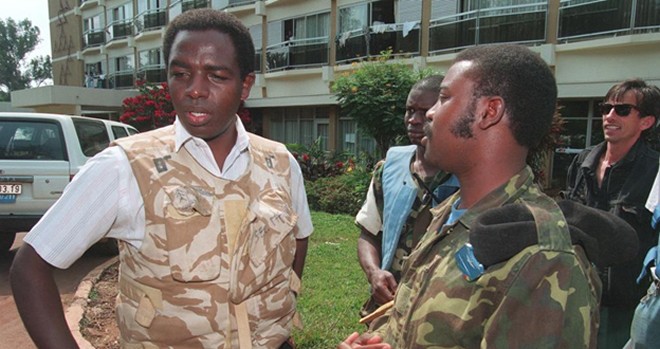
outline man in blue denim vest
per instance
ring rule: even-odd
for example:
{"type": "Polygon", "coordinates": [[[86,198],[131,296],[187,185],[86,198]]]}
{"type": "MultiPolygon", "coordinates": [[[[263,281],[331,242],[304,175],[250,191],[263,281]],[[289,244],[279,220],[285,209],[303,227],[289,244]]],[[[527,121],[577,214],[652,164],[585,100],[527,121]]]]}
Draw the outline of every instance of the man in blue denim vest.
{"type": "Polygon", "coordinates": [[[417,243],[430,222],[431,216],[429,212],[430,207],[439,203],[458,189],[458,183],[456,178],[428,163],[424,158],[424,148],[421,144],[421,139],[424,135],[423,127],[426,122],[425,114],[437,101],[443,76],[433,75],[417,82],[411,89],[407,98],[404,122],[411,145],[390,147],[384,160],[379,162],[376,166],[368,193],[362,208],[356,217],[355,223],[360,227],[362,232],[358,242],[358,254],[360,262],[371,287],[371,297],[364,305],[361,311],[361,316],[366,316],[380,305],[392,300],[400,277],[403,261],[417,243]]]}

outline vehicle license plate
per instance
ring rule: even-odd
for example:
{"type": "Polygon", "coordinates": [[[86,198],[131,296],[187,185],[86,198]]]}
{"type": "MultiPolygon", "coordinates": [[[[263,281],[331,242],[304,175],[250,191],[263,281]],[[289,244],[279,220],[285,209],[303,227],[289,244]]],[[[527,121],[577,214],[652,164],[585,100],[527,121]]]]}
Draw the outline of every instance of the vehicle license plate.
{"type": "Polygon", "coordinates": [[[15,203],[17,195],[13,194],[0,194],[0,204],[15,203]]]}
{"type": "Polygon", "coordinates": [[[0,184],[0,194],[11,194],[20,195],[22,192],[22,185],[20,184],[0,184]]]}

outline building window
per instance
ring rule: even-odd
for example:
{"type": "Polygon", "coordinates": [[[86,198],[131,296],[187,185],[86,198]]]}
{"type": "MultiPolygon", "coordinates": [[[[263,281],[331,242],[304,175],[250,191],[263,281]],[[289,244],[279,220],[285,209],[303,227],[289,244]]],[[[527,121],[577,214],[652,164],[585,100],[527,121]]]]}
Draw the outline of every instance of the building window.
{"type": "Polygon", "coordinates": [[[563,131],[560,137],[561,144],[555,151],[552,163],[552,187],[565,189],[566,174],[569,166],[576,154],[588,147],[598,144],[604,140],[602,125],[602,119],[597,110],[597,106],[600,100],[563,100],[559,102],[561,115],[565,122],[563,131]]]}
{"type": "Polygon", "coordinates": [[[268,67],[270,71],[275,70],[297,67],[320,66],[328,63],[328,58],[329,48],[328,44],[329,28],[329,13],[320,13],[287,20],[275,23],[278,33],[281,37],[280,41],[268,47],[267,56],[268,67]]]}
{"type": "Polygon", "coordinates": [[[375,154],[376,150],[376,144],[374,139],[365,135],[361,134],[357,126],[357,122],[355,120],[347,118],[342,118],[339,122],[339,128],[338,133],[339,141],[337,142],[338,146],[338,152],[350,153],[351,154],[358,155],[364,152],[371,154],[375,154]]]}
{"type": "Polygon", "coordinates": [[[157,29],[166,25],[167,21],[167,14],[166,10],[167,0],[139,0],[138,5],[138,13],[135,24],[140,32],[147,30],[157,29]]]}
{"type": "Polygon", "coordinates": [[[529,43],[546,42],[546,23],[548,4],[537,0],[464,0],[458,1],[454,5],[450,2],[434,2],[429,34],[430,38],[429,47],[431,54],[457,50],[474,45],[507,42],[529,43]]]}
{"type": "Polygon", "coordinates": [[[85,77],[84,86],[88,88],[106,88],[106,78],[104,66],[104,62],[100,61],[99,62],[89,63],[85,63],[85,77]]]}
{"type": "Polygon", "coordinates": [[[112,62],[110,76],[110,87],[115,88],[122,88],[133,87],[134,84],[135,58],[133,54],[112,58],[112,62]]]}
{"type": "Polygon", "coordinates": [[[85,47],[97,46],[105,43],[105,34],[102,19],[100,14],[95,16],[83,19],[83,41],[85,47]]]}
{"type": "Polygon", "coordinates": [[[381,52],[390,49],[394,53],[419,52],[419,40],[418,27],[414,30],[414,35],[409,36],[412,27],[405,30],[403,23],[395,24],[394,1],[388,0],[382,0],[345,7],[339,9],[339,16],[336,58],[338,62],[348,61],[368,57],[379,56],[381,52]],[[409,41],[411,43],[403,43],[409,41]]]}
{"type": "Polygon", "coordinates": [[[147,50],[141,51],[139,53],[138,68],[139,66],[138,77],[143,80],[154,83],[167,81],[167,76],[160,49],[151,49],[147,50]]]}
{"type": "Polygon", "coordinates": [[[290,107],[288,108],[274,108],[268,111],[270,115],[270,138],[286,144],[297,144],[309,147],[318,141],[319,149],[328,151],[328,139],[329,109],[326,107],[290,107]]]}
{"type": "Polygon", "coordinates": [[[200,8],[205,8],[209,7],[209,0],[183,0],[182,3],[182,12],[184,12],[188,10],[200,8]]]}
{"type": "Polygon", "coordinates": [[[108,11],[108,16],[110,19],[110,24],[108,29],[110,40],[124,38],[132,34],[133,7],[131,2],[129,2],[124,4],[117,7],[113,8],[108,11]]]}

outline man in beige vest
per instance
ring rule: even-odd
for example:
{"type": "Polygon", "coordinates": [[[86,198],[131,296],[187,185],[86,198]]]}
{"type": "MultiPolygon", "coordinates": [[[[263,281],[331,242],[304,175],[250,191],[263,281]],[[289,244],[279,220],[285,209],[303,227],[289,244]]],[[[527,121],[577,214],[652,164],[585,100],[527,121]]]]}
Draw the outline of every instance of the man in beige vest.
{"type": "Polygon", "coordinates": [[[104,237],[118,238],[120,251],[120,270],[117,314],[123,348],[193,347],[218,348],[287,348],[295,313],[296,298],[312,225],[300,170],[295,160],[283,145],[246,132],[236,114],[241,102],[247,98],[254,81],[254,47],[247,29],[233,16],[216,10],[190,10],[172,20],[166,32],[163,50],[168,72],[168,81],[177,119],[173,125],[121,140],[89,161],[68,187],[62,197],[27,236],[12,265],[11,282],[19,312],[31,337],[39,348],[75,348],[76,344],[65,322],[57,288],[52,277],[53,268],[67,268],[92,244],[104,237]]]}

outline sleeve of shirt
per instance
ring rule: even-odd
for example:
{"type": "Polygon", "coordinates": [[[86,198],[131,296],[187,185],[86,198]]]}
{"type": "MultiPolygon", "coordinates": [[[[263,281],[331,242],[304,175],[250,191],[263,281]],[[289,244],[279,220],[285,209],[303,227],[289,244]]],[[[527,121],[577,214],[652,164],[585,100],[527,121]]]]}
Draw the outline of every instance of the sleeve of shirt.
{"type": "Polygon", "coordinates": [[[313,227],[308,203],[301,170],[298,163],[290,152],[289,154],[291,173],[291,190],[294,209],[298,216],[297,225],[298,231],[296,235],[296,239],[303,239],[309,237],[313,231],[313,227]]]}
{"type": "Polygon", "coordinates": [[[649,211],[654,212],[660,198],[660,170],[656,176],[655,180],[650,192],[646,203],[646,207],[649,211]]]}
{"type": "Polygon", "coordinates": [[[379,208],[378,202],[383,202],[383,195],[382,190],[380,191],[376,190],[376,186],[382,188],[382,167],[383,163],[382,161],[377,165],[372,177],[365,200],[355,219],[355,224],[376,236],[382,229],[382,208],[379,208]],[[381,195],[379,200],[376,195],[381,195]]]}
{"type": "MultiPolygon", "coordinates": [[[[532,254],[510,284],[499,304],[495,301],[495,309],[485,325],[481,347],[501,347],[504,342],[506,347],[552,348],[588,348],[595,347],[596,329],[596,322],[593,318],[597,311],[596,297],[583,270],[579,266],[575,256],[571,254],[546,251],[532,254]]],[[[491,304],[488,300],[482,299],[480,303],[491,304]]]]}
{"type": "Polygon", "coordinates": [[[109,147],[89,160],[66,187],[63,194],[24,238],[24,242],[30,244],[45,261],[58,268],[67,268],[72,264],[90,247],[104,237],[111,237],[140,243],[144,234],[144,220],[143,201],[137,189],[137,184],[124,153],[119,147],[109,147]],[[135,218],[143,218],[141,222],[135,218]]]}

